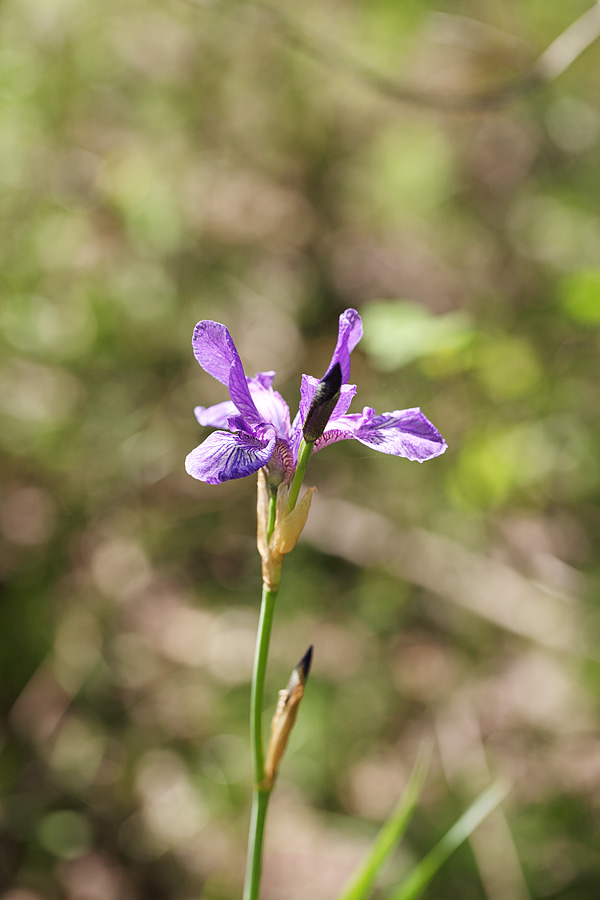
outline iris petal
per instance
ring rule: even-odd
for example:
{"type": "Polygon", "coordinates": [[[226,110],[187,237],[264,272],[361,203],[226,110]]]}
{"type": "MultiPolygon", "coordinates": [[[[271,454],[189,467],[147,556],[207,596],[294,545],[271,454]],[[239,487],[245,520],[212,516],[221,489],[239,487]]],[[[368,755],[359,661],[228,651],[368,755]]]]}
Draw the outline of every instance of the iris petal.
{"type": "MultiPolygon", "coordinates": [[[[213,484],[243,477],[257,471],[271,461],[278,440],[280,457],[283,450],[291,454],[291,464],[296,464],[304,423],[320,381],[306,374],[302,378],[299,411],[291,425],[289,408],[279,393],[272,389],[274,372],[262,372],[251,378],[246,377],[239,355],[227,328],[218,322],[206,320],[196,324],[193,340],[194,355],[203,369],[228,387],[231,400],[206,408],[197,406],[195,413],[199,424],[230,430],[214,432],[186,458],[186,470],[195,478],[213,484]]],[[[381,452],[422,462],[446,452],[447,445],[437,430],[418,408],[399,410],[376,415],[373,409],[366,406],[360,414],[347,414],[357,387],[348,383],[350,372],[350,355],[362,336],[362,322],[357,310],[347,309],[339,318],[338,340],[326,376],[337,363],[343,376],[340,396],[322,435],[314,445],[316,451],[341,440],[353,439],[381,452]]]]}
{"type": "Polygon", "coordinates": [[[199,406],[194,408],[194,413],[199,425],[217,428],[227,428],[227,422],[229,418],[236,415],[238,411],[232,401],[225,401],[209,407],[205,407],[199,406]]]}
{"type": "Polygon", "coordinates": [[[257,471],[268,463],[274,452],[276,437],[275,431],[270,429],[268,437],[264,441],[247,433],[232,434],[222,431],[216,431],[210,435],[186,457],[185,467],[187,472],[198,480],[212,484],[219,484],[226,481],[244,477],[257,471]]]}
{"type": "Polygon", "coordinates": [[[203,320],[195,326],[192,343],[195,357],[205,371],[228,387],[231,399],[241,414],[251,422],[260,422],[260,416],[252,400],[241,360],[228,330],[223,324],[209,320],[203,320]]]}
{"type": "Polygon", "coordinates": [[[330,421],[322,437],[315,446],[316,450],[345,439],[356,439],[366,446],[384,453],[403,457],[413,461],[423,462],[440,455],[445,452],[447,446],[441,435],[419,408],[389,412],[378,415],[370,408],[365,408],[361,414],[349,415],[330,421]]]}
{"type": "Polygon", "coordinates": [[[276,429],[280,437],[287,441],[291,434],[290,414],[289,407],[281,395],[270,386],[270,380],[267,384],[259,378],[260,374],[255,378],[248,379],[250,394],[262,421],[272,424],[276,429]]]}
{"type": "Polygon", "coordinates": [[[361,339],[363,333],[362,322],[360,315],[356,310],[351,308],[346,310],[340,315],[339,320],[338,340],[330,363],[327,370],[328,372],[336,362],[340,364],[342,375],[342,383],[344,384],[348,382],[350,375],[350,355],[353,350],[361,339]]]}

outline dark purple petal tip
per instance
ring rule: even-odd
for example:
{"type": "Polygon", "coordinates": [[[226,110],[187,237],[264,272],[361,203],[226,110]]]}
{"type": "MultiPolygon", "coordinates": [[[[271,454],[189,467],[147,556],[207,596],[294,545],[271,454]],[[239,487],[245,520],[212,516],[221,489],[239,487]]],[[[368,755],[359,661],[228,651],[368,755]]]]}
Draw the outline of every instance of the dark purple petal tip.
{"type": "Polygon", "coordinates": [[[306,442],[313,443],[320,438],[338,402],[342,381],[341,366],[336,362],[318,384],[303,426],[303,434],[306,442]]]}

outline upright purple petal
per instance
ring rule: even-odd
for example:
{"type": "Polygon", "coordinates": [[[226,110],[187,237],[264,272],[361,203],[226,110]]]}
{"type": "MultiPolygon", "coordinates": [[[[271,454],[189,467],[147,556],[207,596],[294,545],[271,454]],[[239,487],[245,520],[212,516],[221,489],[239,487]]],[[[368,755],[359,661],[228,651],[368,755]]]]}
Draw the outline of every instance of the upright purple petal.
{"type": "Polygon", "coordinates": [[[257,471],[269,462],[274,452],[276,439],[275,431],[271,429],[268,440],[262,440],[249,434],[241,432],[234,434],[222,431],[217,431],[209,435],[205,441],[188,454],[185,463],[186,470],[192,477],[210,484],[217,484],[249,475],[257,471]]]}
{"type": "Polygon", "coordinates": [[[336,420],[331,420],[322,437],[316,444],[315,449],[319,450],[332,443],[347,439],[356,439],[366,446],[381,452],[406,458],[410,460],[422,462],[442,454],[448,447],[440,434],[419,408],[401,410],[375,415],[374,410],[366,407],[361,414],[346,415],[336,420]]]}
{"type": "Polygon", "coordinates": [[[359,314],[356,310],[350,308],[340,315],[339,322],[338,340],[330,363],[327,370],[327,373],[337,361],[340,365],[342,373],[342,383],[347,384],[350,376],[350,354],[362,337],[363,331],[361,318],[359,314]]]}
{"type": "Polygon", "coordinates": [[[202,320],[195,326],[192,343],[195,357],[205,371],[228,387],[231,399],[240,413],[246,417],[248,421],[257,423],[261,421],[259,414],[252,400],[241,360],[227,328],[222,324],[209,320],[202,320]]]}
{"type": "MultiPolygon", "coordinates": [[[[247,378],[250,395],[258,412],[261,421],[272,424],[283,439],[288,440],[291,432],[289,408],[279,393],[270,388],[274,373],[259,373],[255,378],[247,378]]],[[[195,406],[194,413],[200,425],[223,429],[234,430],[229,427],[228,421],[231,417],[240,414],[237,406],[230,400],[209,407],[195,406]]]]}
{"type": "Polygon", "coordinates": [[[255,377],[249,379],[249,382],[258,382],[262,387],[266,388],[270,388],[274,379],[275,373],[274,369],[269,371],[256,373],[255,377]]]}
{"type": "Polygon", "coordinates": [[[198,406],[194,408],[194,414],[199,424],[205,426],[224,429],[228,427],[228,419],[238,413],[237,407],[229,400],[207,407],[198,406]]]}
{"type": "Polygon", "coordinates": [[[268,375],[272,373],[259,373],[256,377],[248,379],[249,390],[253,401],[263,422],[271,423],[276,429],[280,437],[287,441],[291,435],[290,414],[289,407],[281,395],[271,387],[272,377],[266,381],[261,376],[268,375]]]}
{"type": "Polygon", "coordinates": [[[228,386],[231,366],[234,361],[241,365],[239,355],[227,328],[220,323],[210,320],[204,320],[197,323],[194,330],[192,341],[194,356],[204,370],[222,383],[228,386]]]}

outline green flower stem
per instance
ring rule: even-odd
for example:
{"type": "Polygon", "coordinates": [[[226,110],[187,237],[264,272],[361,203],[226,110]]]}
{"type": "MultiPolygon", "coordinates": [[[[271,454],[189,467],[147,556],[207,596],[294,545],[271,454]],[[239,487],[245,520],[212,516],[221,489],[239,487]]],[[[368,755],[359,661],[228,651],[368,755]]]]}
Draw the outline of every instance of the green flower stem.
{"type": "Polygon", "coordinates": [[[243,896],[243,900],[258,900],[259,895],[262,864],[262,852],[266,815],[271,792],[254,789],[248,847],[248,856],[243,896]]]}
{"type": "MultiPolygon", "coordinates": [[[[264,700],[264,686],[269,647],[277,590],[270,590],[263,585],[260,614],[255,652],[251,691],[251,740],[254,776],[254,787],[245,882],[243,900],[258,900],[259,896],[265,823],[272,786],[265,789],[264,748],[262,726],[262,719],[264,700]]],[[[295,508],[305,471],[312,454],[313,444],[301,440],[297,465],[290,489],[288,505],[291,511],[295,508]]],[[[276,493],[272,491],[269,502],[269,517],[266,537],[268,542],[273,534],[276,518],[276,493]]]]}
{"type": "Polygon", "coordinates": [[[277,591],[269,590],[263,586],[262,598],[254,663],[251,693],[251,735],[255,786],[260,786],[265,777],[262,725],[264,685],[270,638],[275,606],[277,591]]]}
{"type": "Polygon", "coordinates": [[[308,443],[302,438],[299,449],[298,461],[291,485],[289,495],[289,509],[293,510],[296,504],[303,479],[305,471],[312,454],[314,443],[308,443]]]}
{"type": "Polygon", "coordinates": [[[266,538],[268,543],[274,531],[276,520],[276,507],[277,489],[272,489],[271,487],[269,494],[269,515],[266,538]]]}
{"type": "MultiPolygon", "coordinates": [[[[265,676],[277,590],[269,590],[263,585],[260,613],[254,661],[251,691],[251,741],[254,777],[254,787],[243,900],[258,900],[262,863],[262,853],[266,815],[271,789],[265,790],[262,786],[265,778],[262,721],[265,676]]],[[[269,520],[267,535],[267,541],[271,537],[275,523],[276,495],[270,497],[269,520]]]]}

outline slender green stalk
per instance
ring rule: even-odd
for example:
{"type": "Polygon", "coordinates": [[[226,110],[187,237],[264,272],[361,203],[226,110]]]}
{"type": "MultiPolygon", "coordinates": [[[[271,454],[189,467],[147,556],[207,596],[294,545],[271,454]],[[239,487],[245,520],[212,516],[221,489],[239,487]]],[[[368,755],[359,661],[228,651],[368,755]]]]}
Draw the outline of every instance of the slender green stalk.
{"type": "Polygon", "coordinates": [[[269,499],[269,517],[267,527],[267,533],[266,538],[268,543],[273,533],[276,522],[276,505],[277,489],[271,489],[269,499]]]}
{"type": "MultiPolygon", "coordinates": [[[[262,722],[264,687],[267,662],[277,591],[268,589],[263,585],[260,613],[254,661],[251,691],[251,741],[254,777],[254,786],[252,810],[248,846],[248,853],[243,900],[258,900],[260,883],[265,820],[271,790],[264,790],[261,786],[265,779],[262,722]]],[[[275,523],[275,513],[276,495],[270,497],[269,519],[267,541],[271,537],[275,523]]]]}
{"type": "MultiPolygon", "coordinates": [[[[270,590],[263,584],[260,615],[254,661],[251,691],[251,741],[254,776],[254,787],[243,900],[258,900],[259,896],[265,823],[269,800],[272,787],[265,788],[265,762],[262,726],[262,717],[264,701],[264,687],[269,647],[277,590],[270,590]]],[[[294,509],[297,501],[304,474],[312,453],[313,445],[302,440],[300,445],[298,462],[289,493],[289,510],[294,509]]],[[[274,531],[276,520],[276,493],[272,491],[269,501],[269,516],[266,539],[268,543],[274,531]]]]}
{"type": "Polygon", "coordinates": [[[304,475],[306,469],[311,457],[314,444],[305,442],[303,438],[300,443],[297,466],[292,481],[290,489],[288,502],[290,511],[294,509],[296,504],[304,475]]]}
{"type": "Polygon", "coordinates": [[[263,586],[261,605],[251,691],[251,736],[255,785],[259,786],[265,777],[264,768],[264,757],[262,723],[264,686],[270,638],[277,592],[268,590],[263,586]]]}
{"type": "Polygon", "coordinates": [[[244,889],[243,900],[257,900],[259,894],[262,864],[262,852],[266,815],[271,792],[254,789],[253,797],[248,849],[248,856],[244,889]]]}

